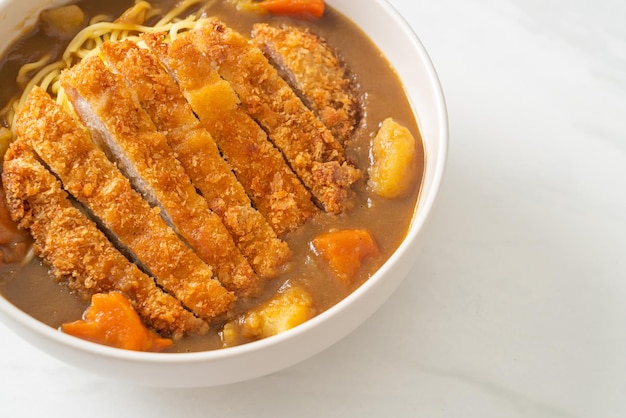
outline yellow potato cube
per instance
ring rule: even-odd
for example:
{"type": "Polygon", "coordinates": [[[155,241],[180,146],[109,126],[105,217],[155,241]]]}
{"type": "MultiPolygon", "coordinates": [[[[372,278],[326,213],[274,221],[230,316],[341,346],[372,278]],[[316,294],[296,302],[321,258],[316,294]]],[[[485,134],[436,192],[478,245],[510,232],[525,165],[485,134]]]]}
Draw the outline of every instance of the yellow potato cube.
{"type": "Polygon", "coordinates": [[[418,179],[420,163],[417,142],[409,130],[395,121],[391,118],[387,118],[383,122],[373,141],[372,148],[372,164],[368,171],[369,175],[368,185],[369,189],[381,197],[390,198],[396,198],[401,197],[408,192],[418,179]]]}
{"type": "Polygon", "coordinates": [[[234,322],[229,322],[225,324],[222,331],[220,335],[224,347],[230,347],[238,345],[240,342],[239,338],[238,323],[234,322]]]}
{"type": "Polygon", "coordinates": [[[302,323],[311,318],[314,314],[314,309],[312,305],[312,298],[308,292],[299,287],[290,287],[281,292],[273,298],[260,307],[245,314],[240,323],[243,336],[247,338],[265,338],[288,330],[302,323]]]}
{"type": "Polygon", "coordinates": [[[44,29],[45,27],[46,32],[64,36],[70,36],[78,32],[83,26],[85,22],[85,15],[81,8],[76,5],[69,5],[47,10],[44,10],[41,14],[41,19],[45,24],[44,29]]]}

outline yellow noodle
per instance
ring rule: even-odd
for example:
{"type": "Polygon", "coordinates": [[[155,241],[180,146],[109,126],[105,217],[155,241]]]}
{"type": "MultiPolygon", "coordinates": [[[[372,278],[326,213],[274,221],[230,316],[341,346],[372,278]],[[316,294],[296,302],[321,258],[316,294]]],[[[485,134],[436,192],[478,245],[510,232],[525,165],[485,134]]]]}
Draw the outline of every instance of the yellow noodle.
{"type": "Polygon", "coordinates": [[[69,99],[65,91],[61,86],[60,88],[60,83],[58,83],[59,85],[57,92],[57,96],[56,100],[57,104],[63,107],[67,110],[70,110],[71,106],[69,100],[69,99]]]}
{"type": "Polygon", "coordinates": [[[151,9],[147,10],[145,18],[145,21],[148,21],[156,17],[162,13],[162,11],[161,9],[153,8],[149,8],[151,9]]]}
{"type": "Polygon", "coordinates": [[[179,17],[193,7],[203,3],[203,7],[196,13],[202,14],[202,10],[213,4],[215,0],[208,1],[198,0],[184,0],[164,16],[153,26],[143,24],[162,13],[160,9],[154,8],[148,1],[140,1],[126,11],[114,21],[108,15],[97,15],[91,18],[88,26],[82,30],[70,41],[62,55],[60,60],[49,64],[51,58],[48,54],[35,62],[26,64],[19,70],[17,80],[20,85],[25,85],[21,96],[12,100],[0,111],[0,115],[12,126],[14,117],[32,88],[38,85],[55,97],[60,105],[69,106],[67,99],[58,79],[61,71],[72,66],[90,56],[98,53],[101,45],[108,40],[115,41],[129,39],[139,40],[138,35],[142,33],[163,32],[168,32],[171,39],[175,39],[179,33],[192,29],[197,22],[198,16],[191,15],[183,19],[179,17]],[[29,81],[28,76],[37,70],[29,81]]]}
{"type": "Polygon", "coordinates": [[[54,96],[58,96],[59,95],[62,88],[60,82],[59,78],[57,77],[51,84],[49,88],[49,92],[54,96]]]}
{"type": "Polygon", "coordinates": [[[198,20],[194,20],[188,19],[190,20],[183,20],[179,22],[172,24],[169,33],[169,40],[172,41],[176,39],[178,34],[184,31],[187,31],[193,28],[196,24],[198,20]]]}
{"type": "Polygon", "coordinates": [[[178,17],[191,7],[200,3],[202,3],[202,0],[185,0],[178,6],[173,9],[169,12],[153,26],[157,27],[162,26],[174,21],[178,17]]]}
{"type": "Polygon", "coordinates": [[[31,261],[35,258],[35,254],[34,249],[32,245],[30,245],[27,253],[20,263],[23,266],[27,265],[31,261]]]}
{"type": "Polygon", "coordinates": [[[112,20],[110,16],[101,14],[102,15],[97,15],[91,18],[89,24],[89,26],[93,25],[97,23],[104,22],[109,22],[112,20]]]}
{"type": "Polygon", "coordinates": [[[39,84],[41,88],[47,91],[49,90],[49,88],[59,76],[60,74],[60,70],[53,70],[45,76],[39,84]]]}
{"type": "MultiPolygon", "coordinates": [[[[60,70],[64,68],[64,63],[59,61],[48,65],[39,71],[28,83],[24,89],[23,93],[18,102],[17,108],[21,107],[32,88],[36,85],[40,85],[42,81],[46,79],[49,74],[55,72],[60,72],[60,70]]],[[[11,125],[13,125],[13,120],[11,120],[11,125]]]]}
{"type": "MultiPolygon", "coordinates": [[[[79,32],[68,44],[62,56],[57,62],[49,63],[52,57],[48,54],[43,56],[37,61],[23,65],[18,72],[16,80],[20,86],[24,86],[21,96],[14,98],[0,110],[0,115],[9,125],[9,129],[13,130],[14,118],[33,87],[37,85],[49,93],[59,105],[73,113],[72,106],[59,80],[61,72],[90,56],[99,53],[99,48],[104,42],[109,40],[114,41],[126,39],[132,39],[140,43],[139,34],[146,32],[168,32],[171,39],[175,39],[179,33],[192,29],[197,22],[198,18],[215,0],[206,1],[200,0],[185,0],[166,14],[152,27],[143,24],[161,14],[161,10],[154,8],[148,1],[139,1],[114,21],[111,16],[103,15],[98,15],[91,18],[88,26],[79,32]],[[179,17],[191,8],[200,4],[204,4],[195,15],[191,15],[183,19],[179,17]]],[[[27,264],[35,256],[31,246],[22,263],[27,264]]]]}
{"type": "Polygon", "coordinates": [[[24,84],[28,82],[28,74],[33,71],[41,68],[49,62],[51,58],[50,54],[46,54],[36,62],[29,63],[22,66],[18,72],[16,80],[19,85],[24,84]]]}
{"type": "Polygon", "coordinates": [[[136,23],[141,24],[147,20],[147,12],[153,8],[151,4],[146,1],[140,1],[132,7],[124,12],[121,16],[116,19],[116,22],[131,23],[136,23]]]}
{"type": "Polygon", "coordinates": [[[238,10],[248,11],[252,11],[262,13],[267,11],[267,9],[260,5],[259,5],[257,0],[228,0],[228,2],[236,6],[238,10]]]}

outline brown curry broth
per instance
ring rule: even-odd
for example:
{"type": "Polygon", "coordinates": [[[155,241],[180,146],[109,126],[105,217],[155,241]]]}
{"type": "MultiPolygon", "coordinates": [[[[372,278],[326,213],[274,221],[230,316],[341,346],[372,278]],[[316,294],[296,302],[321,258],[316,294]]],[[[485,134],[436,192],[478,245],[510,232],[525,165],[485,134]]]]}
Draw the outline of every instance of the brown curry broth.
{"type": "MultiPolygon", "coordinates": [[[[419,132],[411,108],[396,74],[378,50],[361,30],[329,6],[322,19],[315,21],[299,21],[284,17],[238,12],[224,2],[216,2],[207,13],[221,18],[229,25],[245,34],[249,34],[253,24],[260,21],[283,22],[311,28],[313,32],[322,36],[336,49],[357,80],[364,110],[361,125],[347,147],[349,157],[363,172],[363,178],[354,186],[357,196],[355,208],[346,215],[322,215],[287,236],[286,240],[294,253],[289,270],[269,283],[263,296],[257,300],[239,302],[237,310],[241,312],[270,297],[283,284],[300,284],[306,287],[313,296],[318,314],[331,307],[363,283],[387,260],[403,239],[411,221],[419,190],[420,181],[416,181],[412,191],[407,198],[392,200],[382,199],[366,191],[365,185],[369,156],[370,142],[380,122],[389,116],[408,127],[418,140],[419,132]],[[381,251],[379,256],[366,261],[351,285],[346,286],[333,276],[322,261],[317,258],[310,245],[313,236],[333,228],[367,228],[373,235],[381,251]]],[[[72,296],[65,286],[59,286],[52,281],[38,259],[23,267],[6,265],[0,273],[0,292],[13,303],[36,318],[53,327],[80,317],[88,303],[72,296]]],[[[14,44],[1,63],[0,77],[3,87],[0,99],[4,102],[19,91],[14,81],[16,72],[22,64],[38,59],[42,51],[54,50],[55,54],[60,54],[68,40],[47,37],[39,28],[35,30],[14,44]]],[[[219,348],[221,344],[217,332],[213,331],[206,336],[190,337],[176,342],[172,351],[196,351],[219,348]]],[[[99,2],[91,0],[78,3],[89,16],[102,13],[116,17],[133,4],[128,1],[99,2]]],[[[175,3],[170,0],[160,0],[152,3],[164,6],[175,3]]]]}

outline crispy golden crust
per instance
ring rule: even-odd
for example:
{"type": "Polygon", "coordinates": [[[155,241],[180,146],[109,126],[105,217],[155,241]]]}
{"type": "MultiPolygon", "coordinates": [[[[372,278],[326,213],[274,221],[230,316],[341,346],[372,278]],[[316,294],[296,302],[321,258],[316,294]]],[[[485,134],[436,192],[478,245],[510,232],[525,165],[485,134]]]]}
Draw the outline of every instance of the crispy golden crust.
{"type": "Polygon", "coordinates": [[[243,254],[260,276],[267,278],[276,276],[282,267],[290,258],[291,252],[286,243],[278,238],[275,232],[259,212],[252,207],[248,196],[226,162],[221,156],[217,147],[210,134],[196,118],[190,106],[180,91],[175,81],[161,65],[153,54],[130,41],[112,43],[108,42],[102,45],[101,51],[106,61],[128,80],[138,95],[140,101],[155,124],[157,129],[165,134],[169,143],[194,184],[200,191],[213,211],[219,215],[243,254]]]}
{"type": "Polygon", "coordinates": [[[204,262],[211,266],[223,286],[239,295],[246,296],[256,290],[258,278],[235,244],[230,234],[217,214],[210,210],[206,201],[197,192],[181,164],[176,158],[164,135],[157,131],[150,117],[141,106],[136,94],[132,91],[123,77],[110,71],[99,57],[90,57],[63,74],[61,81],[73,103],[83,100],[88,103],[93,113],[77,109],[81,118],[89,126],[92,116],[100,120],[113,143],[120,148],[119,152],[126,161],[117,165],[127,165],[134,176],[142,178],[138,184],[131,177],[131,183],[141,189],[145,196],[154,196],[152,204],[158,204],[181,236],[188,242],[204,262]]]}
{"type": "Polygon", "coordinates": [[[295,229],[317,213],[310,194],[286,163],[281,154],[268,140],[263,130],[239,106],[239,102],[235,93],[227,82],[222,79],[212,68],[208,59],[198,49],[191,38],[186,35],[180,35],[170,46],[162,42],[163,34],[143,35],[145,41],[159,56],[166,63],[177,79],[181,90],[193,109],[212,136],[253,202],[279,236],[295,229]]]}
{"type": "Polygon", "coordinates": [[[304,101],[318,116],[340,142],[344,143],[350,138],[358,123],[359,117],[359,106],[354,85],[344,66],[332,49],[324,40],[308,31],[285,25],[279,28],[265,23],[254,24],[253,33],[254,41],[278,68],[280,72],[300,94],[304,101]]]}
{"type": "Polygon", "coordinates": [[[59,182],[36,158],[32,150],[22,141],[18,140],[12,144],[5,156],[2,179],[7,195],[7,201],[12,217],[22,228],[29,229],[35,240],[35,250],[51,268],[50,272],[56,280],[67,282],[70,288],[86,297],[102,292],[119,291],[129,299],[146,324],[164,336],[178,338],[188,334],[202,334],[208,330],[207,324],[182,307],[180,302],[157,287],[152,279],[143,273],[114,247],[97,227],[69,201],[59,182]]]}
{"type": "Polygon", "coordinates": [[[224,79],[228,81],[240,98],[244,108],[267,132],[274,144],[282,151],[293,170],[326,210],[333,213],[340,213],[352,207],[353,194],[350,187],[360,176],[360,171],[346,161],[343,147],[317,117],[306,107],[287,83],[281,78],[260,49],[245,38],[216,19],[208,19],[189,32],[193,40],[224,79]]]}
{"type": "Polygon", "coordinates": [[[55,104],[49,96],[39,88],[34,88],[19,113],[15,125],[17,135],[28,143],[62,181],[65,189],[94,213],[103,223],[151,272],[164,289],[175,296],[187,307],[203,319],[210,320],[227,312],[233,306],[234,296],[223,288],[218,281],[213,279],[211,269],[190,250],[163,221],[156,210],[152,209],[131,187],[129,182],[92,142],[88,134],[76,119],[55,104]]]}

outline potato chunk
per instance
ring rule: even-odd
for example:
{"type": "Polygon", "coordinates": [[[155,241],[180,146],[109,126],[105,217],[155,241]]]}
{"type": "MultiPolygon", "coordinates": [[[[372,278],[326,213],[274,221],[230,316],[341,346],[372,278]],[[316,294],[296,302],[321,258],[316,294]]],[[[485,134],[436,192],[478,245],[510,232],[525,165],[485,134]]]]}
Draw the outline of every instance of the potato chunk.
{"type": "Polygon", "coordinates": [[[313,316],[312,298],[309,293],[302,288],[298,287],[289,287],[270,300],[259,308],[248,312],[245,316],[242,325],[243,335],[248,338],[265,338],[288,330],[304,322],[313,316]]]}
{"type": "Polygon", "coordinates": [[[381,197],[390,198],[398,198],[403,196],[408,192],[418,179],[419,162],[418,157],[417,142],[409,130],[395,121],[391,118],[387,118],[383,122],[373,141],[372,148],[372,164],[368,171],[369,175],[368,185],[369,189],[381,197]]]}
{"type": "Polygon", "coordinates": [[[258,308],[251,310],[225,325],[222,336],[224,346],[231,346],[236,345],[244,339],[252,340],[266,338],[288,330],[306,321],[315,315],[315,311],[311,295],[304,289],[300,287],[287,287],[258,308]]]}
{"type": "Polygon", "coordinates": [[[44,22],[44,30],[48,33],[54,34],[59,36],[68,37],[73,35],[79,31],[85,22],[85,14],[79,6],[75,5],[70,5],[42,11],[40,19],[44,22]]]}

